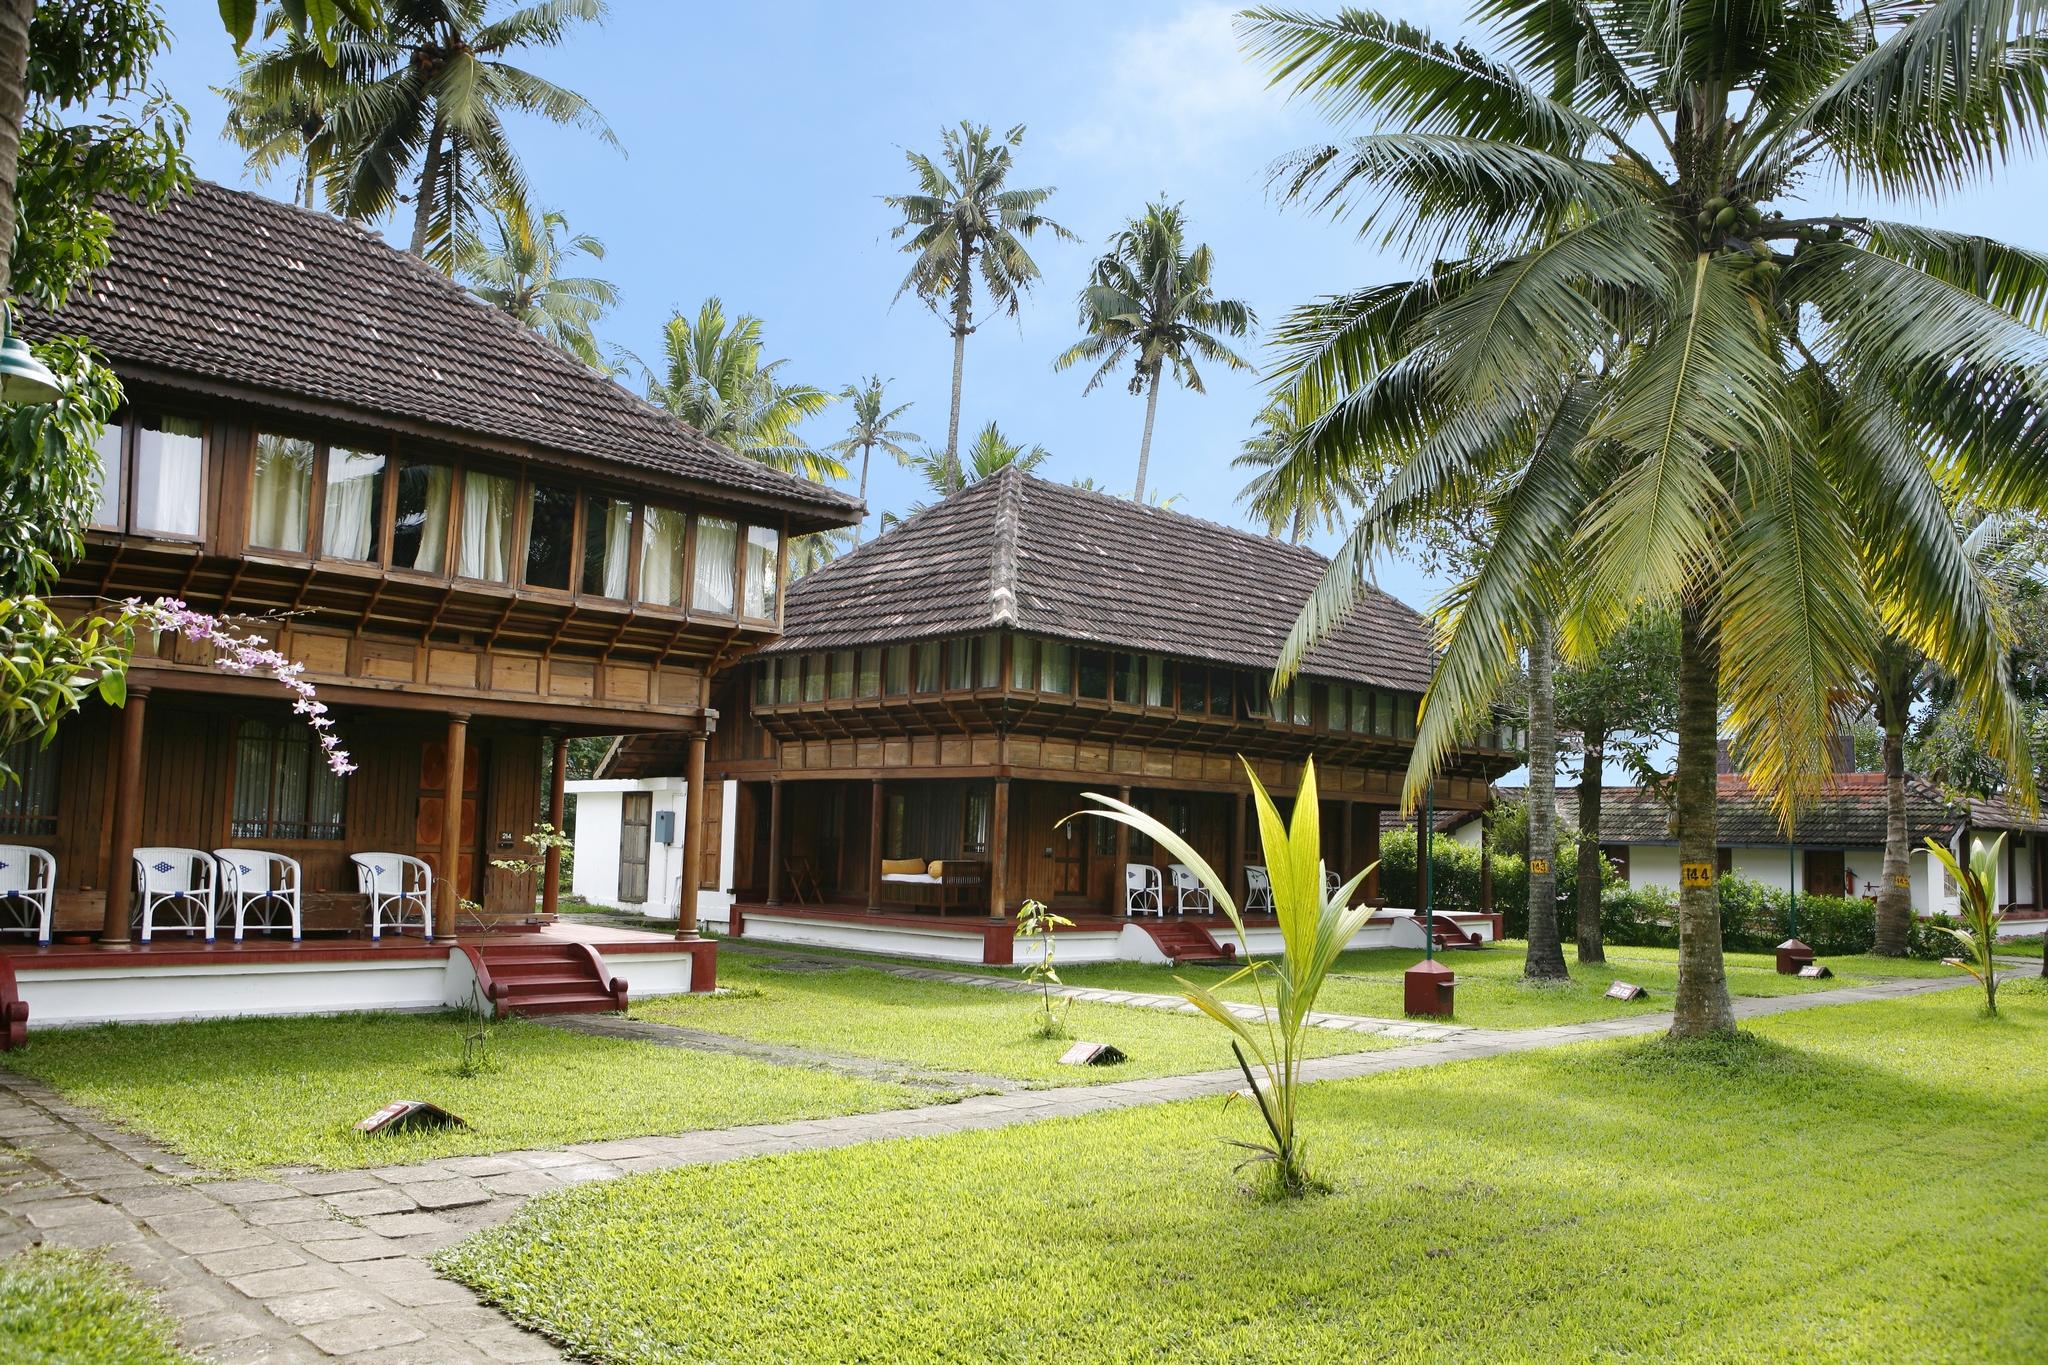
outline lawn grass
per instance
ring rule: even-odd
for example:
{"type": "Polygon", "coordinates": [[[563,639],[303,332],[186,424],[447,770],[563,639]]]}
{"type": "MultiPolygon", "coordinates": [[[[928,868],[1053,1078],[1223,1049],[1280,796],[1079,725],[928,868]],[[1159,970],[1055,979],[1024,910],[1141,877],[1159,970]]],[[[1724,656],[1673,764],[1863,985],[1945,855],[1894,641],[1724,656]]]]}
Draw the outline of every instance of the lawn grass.
{"type": "Polygon", "coordinates": [[[15,1365],[201,1365],[200,1359],[177,1348],[172,1323],[124,1271],[90,1253],[37,1246],[0,1261],[0,1359],[15,1365]]]}
{"type": "Polygon", "coordinates": [[[1739,1041],[1674,1047],[1660,1040],[1594,1044],[1311,1086],[1303,1114],[1312,1165],[1331,1192],[1299,1203],[1267,1204],[1240,1192],[1226,1138],[1253,1136],[1249,1111],[1208,1101],[646,1175],[540,1198],[507,1224],[443,1254],[442,1268],[592,1360],[1581,1361],[2036,1361],[2047,1355],[2048,1080],[2023,1065],[2048,1043],[2048,992],[2014,989],[1996,1022],[1964,991],[1770,1017],[1739,1041]]]}
{"type": "Polygon", "coordinates": [[[485,1074],[464,1078],[458,1071],[467,1016],[445,1013],[197,1021],[41,1031],[8,1057],[8,1066],[49,1082],[70,1097],[164,1142],[197,1164],[227,1171],[290,1165],[348,1168],[583,1141],[736,1126],[933,1103],[934,1091],[731,1057],[575,1034],[520,1020],[495,1025],[485,1074]],[[353,1123],[395,1099],[427,1099],[465,1118],[469,1127],[364,1136],[351,1131],[353,1123]]]}
{"type": "MultiPolygon", "coordinates": [[[[1041,1086],[1092,1084],[1234,1067],[1228,1036],[1219,1025],[1199,1017],[1121,1006],[1073,1002],[1066,1013],[1067,1037],[1049,1039],[1033,1036],[1040,1003],[1035,996],[902,978],[852,962],[821,970],[778,970],[776,958],[731,954],[720,957],[721,994],[664,996],[632,1006],[633,1017],[760,1040],[896,1062],[910,1068],[973,1073],[1041,1086]],[[1102,1067],[1062,1066],[1057,1060],[1078,1039],[1113,1044],[1126,1054],[1126,1062],[1102,1067]]],[[[1316,1029],[1307,1037],[1310,1056],[1365,1051],[1394,1044],[1374,1035],[1316,1029]]]]}
{"type": "MultiPolygon", "coordinates": [[[[1454,1022],[1487,1028],[1519,1028],[1582,1022],[1671,1009],[1677,976],[1676,950],[1644,947],[1610,947],[1604,966],[1580,966],[1567,947],[1570,984],[1532,985],[1521,980],[1526,944],[1510,940],[1442,955],[1457,974],[1454,1022]],[[1646,987],[1648,995],[1636,1001],[1609,1000],[1603,993],[1617,979],[1646,987]]],[[[1862,956],[1825,958],[1834,976],[1824,981],[1777,975],[1772,956],[1732,953],[1725,956],[1730,992],[1737,996],[1772,996],[1830,989],[1896,976],[1949,976],[1957,970],[1934,962],[1862,956]]],[[[1418,949],[1372,949],[1343,953],[1318,1000],[1318,1008],[1335,1013],[1391,1018],[1402,1016],[1403,972],[1423,956],[1418,949]]],[[[1136,963],[1081,964],[1061,971],[1070,985],[1150,992],[1174,992],[1176,974],[1211,985],[1228,974],[1224,969],[1196,967],[1167,968],[1136,963]]],[[[1250,998],[1250,987],[1242,985],[1224,993],[1235,998],[1250,998]]]]}

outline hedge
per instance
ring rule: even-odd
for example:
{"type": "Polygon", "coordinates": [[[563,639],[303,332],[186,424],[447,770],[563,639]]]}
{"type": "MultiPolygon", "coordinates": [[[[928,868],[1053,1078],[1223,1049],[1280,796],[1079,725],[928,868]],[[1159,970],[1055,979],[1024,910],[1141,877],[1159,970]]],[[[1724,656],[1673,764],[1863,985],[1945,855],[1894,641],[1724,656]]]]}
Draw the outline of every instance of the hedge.
{"type": "MultiPolygon", "coordinates": [[[[1481,855],[1478,848],[1438,836],[1432,846],[1434,908],[1450,912],[1476,912],[1480,910],[1481,855]]],[[[1396,830],[1382,834],[1380,873],[1381,897],[1390,905],[1420,907],[1416,881],[1416,836],[1413,830],[1396,830]]],[[[1493,910],[1503,916],[1503,936],[1514,938],[1527,936],[1528,875],[1525,861],[1521,856],[1496,853],[1493,858],[1493,910]]],[[[1560,913],[1567,927],[1576,917],[1577,840],[1568,832],[1560,831],[1555,864],[1560,913]]],[[[1620,879],[1611,862],[1602,859],[1603,888],[1617,888],[1620,879]]]]}
{"type": "MultiPolygon", "coordinates": [[[[1875,904],[1861,899],[1801,893],[1795,907],[1787,893],[1738,876],[1724,874],[1718,882],[1724,948],[1730,951],[1770,952],[1785,939],[1796,936],[1821,956],[1862,954],[1871,951],[1875,941],[1875,904]]],[[[1677,943],[1676,892],[1648,887],[1631,890],[1608,890],[1603,899],[1603,936],[1607,942],[1622,945],[1674,947],[1677,943]]],[[[1952,917],[1925,918],[1915,915],[1909,939],[1909,955],[1933,961],[1955,954],[1956,941],[1936,931],[1935,925],[1960,926],[1952,917]]]]}

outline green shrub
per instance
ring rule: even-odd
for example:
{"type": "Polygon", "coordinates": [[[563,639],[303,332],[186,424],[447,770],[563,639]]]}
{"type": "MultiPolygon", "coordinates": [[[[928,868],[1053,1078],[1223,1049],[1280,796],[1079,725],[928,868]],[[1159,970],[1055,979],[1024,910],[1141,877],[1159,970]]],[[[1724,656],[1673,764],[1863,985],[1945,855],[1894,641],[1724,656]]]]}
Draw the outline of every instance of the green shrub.
{"type": "MultiPolygon", "coordinates": [[[[1434,908],[1449,912],[1480,912],[1481,850],[1438,836],[1432,846],[1434,908]]],[[[1384,833],[1381,844],[1380,882],[1382,898],[1390,905],[1420,907],[1416,875],[1416,835],[1411,829],[1384,833]]],[[[1513,939],[1527,936],[1528,875],[1525,860],[1518,855],[1495,852],[1493,859],[1493,911],[1502,915],[1504,936],[1513,939]]],[[[1569,924],[1576,912],[1577,840],[1570,831],[1560,831],[1555,865],[1560,913],[1569,924]]],[[[1612,863],[1602,859],[1603,889],[1620,887],[1620,878],[1612,863]]]]}
{"type": "MultiPolygon", "coordinates": [[[[1852,898],[1801,893],[1796,903],[1796,926],[1792,921],[1793,906],[1787,894],[1743,877],[1726,875],[1718,883],[1725,948],[1730,951],[1769,952],[1788,937],[1796,936],[1823,957],[1870,953],[1875,941],[1875,908],[1873,902],[1852,898]]],[[[1603,933],[1609,944],[1669,947],[1677,945],[1677,893],[1663,888],[1647,887],[1630,890],[1609,889],[1603,899],[1603,933]]],[[[1910,931],[1909,956],[1934,961],[1955,954],[1955,941],[1937,926],[1958,927],[1959,922],[1950,917],[1915,917],[1910,931]]]]}
{"type": "Polygon", "coordinates": [[[1615,887],[1604,892],[1602,907],[1602,934],[1607,944],[1629,946],[1676,947],[1678,942],[1675,898],[1667,891],[1653,886],[1633,889],[1615,887]]]}

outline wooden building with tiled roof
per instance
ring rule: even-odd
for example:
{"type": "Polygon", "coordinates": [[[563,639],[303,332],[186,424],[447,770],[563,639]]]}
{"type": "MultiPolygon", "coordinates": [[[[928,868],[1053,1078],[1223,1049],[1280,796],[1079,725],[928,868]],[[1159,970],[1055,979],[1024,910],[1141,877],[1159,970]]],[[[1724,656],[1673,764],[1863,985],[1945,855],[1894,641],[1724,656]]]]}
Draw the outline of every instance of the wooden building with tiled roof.
{"type": "MultiPolygon", "coordinates": [[[[973,927],[1000,961],[1016,905],[1031,897],[1074,917],[1113,922],[1125,915],[1127,867],[1167,860],[1111,821],[1062,822],[1088,789],[1125,796],[1187,835],[1242,892],[1257,854],[1240,754],[1277,795],[1291,795],[1305,758],[1318,762],[1330,865],[1345,874],[1376,860],[1381,810],[1396,805],[1433,659],[1427,622],[1388,595],[1372,590],[1339,631],[1310,654],[1301,676],[1276,702],[1270,674],[1296,613],[1327,566],[1312,550],[1009,469],[954,495],[790,587],[782,638],[721,678],[711,772],[737,783],[730,878],[749,934],[776,918],[822,925],[833,916],[973,927]]],[[[1489,780],[1514,766],[1518,736],[1490,732],[1453,760],[1435,797],[1444,808],[1482,805],[1489,780]]],[[[674,742],[648,735],[618,746],[604,776],[653,777],[682,770],[674,742]]]]}
{"type": "Polygon", "coordinates": [[[58,870],[56,929],[124,946],[134,937],[130,856],[136,846],[277,850],[304,867],[307,938],[362,926],[354,852],[370,849],[423,858],[432,868],[439,936],[534,914],[534,876],[495,865],[518,857],[543,808],[542,757],[574,735],[657,734],[700,750],[715,721],[706,678],[779,633],[788,537],[853,523],[859,506],[846,495],[769,470],[714,444],[360,227],[259,196],[200,182],[159,213],[112,199],[112,258],[59,314],[24,318],[32,336],[87,335],[122,379],[126,401],[102,443],[103,487],[83,556],[65,568],[57,593],[70,611],[127,598],[168,596],[239,621],[304,665],[358,770],[337,778],[271,681],[225,675],[181,638],[139,647],[123,711],[94,705],[63,726],[52,749],[9,756],[24,781],[0,800],[0,840],[51,852],[58,870]]]}

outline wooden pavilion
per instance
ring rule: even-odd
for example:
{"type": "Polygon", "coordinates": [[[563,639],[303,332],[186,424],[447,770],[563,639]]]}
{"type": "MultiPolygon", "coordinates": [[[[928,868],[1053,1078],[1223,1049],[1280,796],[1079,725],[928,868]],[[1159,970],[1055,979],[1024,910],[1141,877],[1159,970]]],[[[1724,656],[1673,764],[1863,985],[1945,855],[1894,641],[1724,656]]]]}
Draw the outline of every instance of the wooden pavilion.
{"type": "MultiPolygon", "coordinates": [[[[1381,811],[1397,805],[1421,695],[1434,664],[1427,624],[1414,612],[1374,588],[1277,701],[1269,680],[1287,630],[1326,565],[1314,552],[1178,513],[1035,478],[1012,468],[953,496],[790,587],[783,637],[715,682],[721,726],[710,747],[711,773],[735,781],[734,928],[749,935],[995,962],[1007,961],[1016,905],[1034,897],[1078,921],[1063,957],[1194,953],[1218,922],[1177,896],[1165,855],[1112,821],[1062,822],[1092,789],[1135,802],[1188,838],[1245,895],[1259,857],[1241,754],[1276,797],[1291,797],[1305,758],[1318,762],[1327,860],[1344,877],[1377,860],[1381,811]],[[1164,915],[1133,914],[1127,884],[1159,867],[1164,915]]],[[[1483,806],[1490,780],[1516,765],[1517,735],[1485,732],[1447,767],[1433,795],[1443,809],[1483,806]]],[[[679,771],[685,756],[672,738],[646,734],[616,747],[605,775],[630,779],[679,771]]],[[[1391,911],[1370,932],[1390,941],[1413,926],[1391,911]]]]}
{"type": "MultiPolygon", "coordinates": [[[[137,649],[124,709],[92,705],[63,726],[53,747],[7,755],[22,781],[0,794],[0,842],[45,849],[56,861],[55,945],[39,950],[17,933],[3,940],[26,981],[58,965],[136,963],[203,948],[190,936],[138,946],[131,865],[138,846],[285,852],[303,866],[305,943],[245,942],[232,956],[361,952],[363,902],[348,854],[368,849],[421,857],[433,871],[436,951],[532,922],[537,889],[553,910],[558,862],[551,854],[542,878],[493,865],[528,853],[521,840],[560,803],[566,739],[581,734],[656,734],[699,756],[715,723],[706,677],[778,633],[788,537],[854,521],[854,500],[742,459],[708,441],[355,225],[206,182],[157,215],[114,200],[113,259],[61,314],[24,320],[32,336],[85,333],[120,374],[127,402],[103,443],[104,484],[84,555],[65,568],[57,594],[67,612],[164,595],[231,619],[303,664],[359,770],[336,778],[274,681],[219,672],[203,647],[172,636],[137,649]],[[544,805],[543,758],[551,749],[554,790],[544,805]]],[[[698,987],[711,981],[710,947],[683,923],[698,987]]],[[[385,946],[417,955],[419,938],[385,946]]]]}

